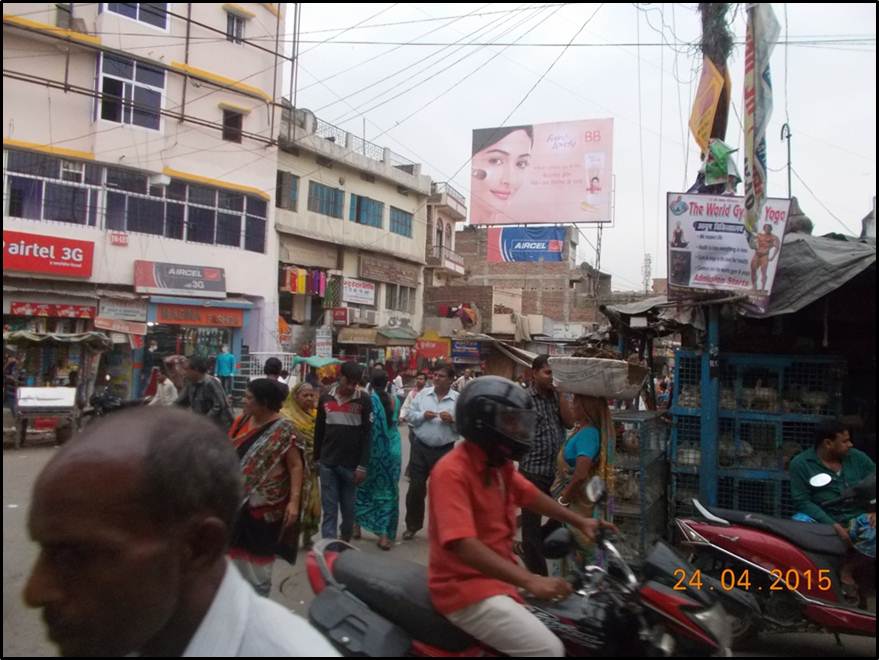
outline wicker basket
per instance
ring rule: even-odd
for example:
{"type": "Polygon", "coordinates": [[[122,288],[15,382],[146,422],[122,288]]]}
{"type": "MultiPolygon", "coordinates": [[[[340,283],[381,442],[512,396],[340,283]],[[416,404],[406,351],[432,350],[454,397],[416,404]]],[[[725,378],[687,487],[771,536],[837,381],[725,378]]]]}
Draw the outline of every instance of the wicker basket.
{"type": "Polygon", "coordinates": [[[549,361],[556,387],[562,392],[567,392],[611,399],[632,399],[640,393],[649,372],[647,368],[624,361],[598,358],[553,357],[549,361]]]}

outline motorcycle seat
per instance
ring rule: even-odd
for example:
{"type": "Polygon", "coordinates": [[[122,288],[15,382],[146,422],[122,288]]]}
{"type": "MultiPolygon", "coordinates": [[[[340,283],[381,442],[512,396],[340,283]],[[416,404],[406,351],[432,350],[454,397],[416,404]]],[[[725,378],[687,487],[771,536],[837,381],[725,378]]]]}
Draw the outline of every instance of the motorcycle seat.
{"type": "Polygon", "coordinates": [[[428,587],[428,571],[426,566],[403,560],[388,558],[357,551],[347,551],[340,554],[333,566],[333,577],[376,612],[398,625],[416,640],[448,651],[461,652],[478,644],[473,638],[456,627],[433,608],[428,587]]]}
{"type": "Polygon", "coordinates": [[[772,533],[789,541],[803,550],[828,555],[845,555],[848,549],[836,532],[832,525],[794,521],[765,516],[761,514],[716,508],[708,508],[713,514],[733,524],[751,527],[772,533]]]}

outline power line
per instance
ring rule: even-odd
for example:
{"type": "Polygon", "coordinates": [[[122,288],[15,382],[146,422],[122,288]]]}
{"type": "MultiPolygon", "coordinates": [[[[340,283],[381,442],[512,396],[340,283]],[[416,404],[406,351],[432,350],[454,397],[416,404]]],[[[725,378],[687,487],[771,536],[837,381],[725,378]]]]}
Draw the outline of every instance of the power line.
{"type": "MultiPolygon", "coordinates": [[[[364,25],[361,29],[380,27],[385,27],[428,22],[433,22],[451,19],[458,20],[462,18],[487,16],[492,15],[513,13],[558,6],[562,6],[570,3],[554,3],[537,6],[532,6],[507,10],[500,10],[485,12],[478,10],[472,13],[459,15],[438,17],[432,17],[424,19],[417,19],[379,24],[364,25]]],[[[302,32],[302,34],[315,34],[338,30],[333,28],[327,28],[319,30],[302,32]]]]}
{"type": "MultiPolygon", "coordinates": [[[[486,66],[503,53],[505,49],[502,49],[494,54],[487,60],[481,64],[475,69],[463,77],[408,115],[402,119],[395,122],[395,127],[400,125],[425,109],[454,89],[486,66]]],[[[546,16],[533,26],[526,31],[520,38],[522,38],[544,23],[563,8],[559,7],[546,16]]],[[[381,137],[391,129],[389,128],[374,138],[377,139],[381,137]]]]}
{"type": "Polygon", "coordinates": [[[850,229],[840,218],[831,211],[802,178],[796,170],[796,169],[791,166],[791,170],[797,179],[806,189],[825,211],[829,214],[847,231],[849,235],[853,236],[858,235],[850,229]]]}
{"type": "MultiPolygon", "coordinates": [[[[511,46],[525,48],[556,48],[560,47],[577,48],[628,47],[671,47],[675,46],[698,47],[698,42],[682,42],[675,44],[663,42],[624,42],[602,43],[584,43],[570,44],[555,42],[542,42],[521,44],[512,42],[484,42],[474,41],[459,45],[476,47],[497,46],[511,46]]],[[[875,37],[865,38],[816,39],[781,41],[773,42],[773,45],[812,46],[855,44],[860,45],[876,44],[875,37]]],[[[420,47],[429,47],[458,45],[457,42],[417,42],[385,41],[350,40],[346,41],[333,41],[328,45],[358,45],[377,46],[386,45],[420,47]]],[[[745,41],[741,39],[733,40],[733,45],[745,45],[745,41]]],[[[327,43],[308,40],[304,39],[302,43],[327,43]]]]}
{"type": "MultiPolygon", "coordinates": [[[[352,66],[329,76],[322,80],[328,81],[353,70],[402,48],[402,46],[398,46],[381,53],[368,59],[358,62],[352,66]]],[[[413,43],[418,40],[436,31],[449,26],[461,19],[470,16],[478,15],[479,8],[470,14],[455,18],[447,23],[423,33],[412,40],[413,43]]],[[[321,81],[317,81],[302,88],[303,91],[318,84],[321,81]]],[[[485,7],[491,3],[487,3],[481,7],[485,7]]]]}
{"type": "MultiPolygon", "coordinates": [[[[314,111],[318,113],[342,101],[346,101],[362,92],[370,89],[428,60],[452,46],[446,46],[441,49],[426,56],[376,81],[370,83],[342,97],[338,100],[320,107],[314,111]]],[[[334,123],[345,121],[357,115],[364,106],[369,104],[379,99],[388,93],[394,91],[393,87],[380,92],[351,110],[356,114],[346,114],[342,116],[346,119],[338,118],[334,123]]],[[[511,20],[512,16],[508,16],[499,22],[491,23],[480,27],[465,36],[461,40],[468,38],[473,35],[484,31],[493,29],[493,27],[499,27],[504,23],[511,20]]],[[[410,75],[409,80],[422,73],[426,72],[432,67],[447,59],[455,53],[461,50],[461,48],[455,48],[452,52],[433,63],[410,75]]],[[[433,75],[437,75],[458,63],[461,59],[433,75]]],[[[405,90],[396,95],[398,97],[410,90],[405,90]]],[[[473,51],[468,55],[474,55],[473,51]]]]}

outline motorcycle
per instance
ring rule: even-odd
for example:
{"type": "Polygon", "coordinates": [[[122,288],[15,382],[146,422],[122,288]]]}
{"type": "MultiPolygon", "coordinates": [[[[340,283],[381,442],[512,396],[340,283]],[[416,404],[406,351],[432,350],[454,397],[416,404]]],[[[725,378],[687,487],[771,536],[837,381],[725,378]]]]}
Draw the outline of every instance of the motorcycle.
{"type": "MultiPolygon", "coordinates": [[[[757,613],[737,615],[733,624],[734,645],[744,644],[761,632],[832,632],[866,636],[876,636],[876,614],[867,610],[864,593],[858,606],[847,605],[841,589],[840,570],[850,550],[831,525],[773,518],[764,515],[704,506],[697,500],[692,500],[701,518],[677,518],[676,523],[684,545],[692,549],[690,559],[698,573],[680,576],[685,580],[710,576],[721,583],[721,589],[734,586],[749,592],[758,605],[757,613]]],[[[824,506],[854,504],[868,511],[875,511],[875,474],[847,490],[824,506]]],[[[875,585],[875,560],[863,562],[861,568],[874,576],[860,575],[859,585],[875,585]]],[[[818,489],[830,483],[830,475],[820,474],[810,479],[810,485],[818,489]]]]}
{"type": "Polygon", "coordinates": [[[111,392],[110,387],[111,376],[107,375],[105,385],[101,392],[97,392],[92,395],[89,400],[89,408],[85,409],[82,414],[82,427],[94,418],[100,417],[104,417],[114,412],[132,407],[136,407],[144,404],[146,400],[140,399],[124,400],[111,392]]]}
{"type": "MultiPolygon", "coordinates": [[[[568,656],[611,656],[730,655],[731,633],[728,616],[720,602],[706,591],[685,587],[676,591],[662,582],[677,568],[688,565],[669,545],[659,542],[646,560],[646,578],[640,582],[603,529],[598,532],[596,545],[606,558],[606,566],[574,566],[570,579],[575,593],[560,602],[548,602],[526,596],[526,607],[563,641],[568,656]]],[[[309,620],[330,639],[344,656],[393,657],[401,656],[444,657],[500,656],[498,652],[481,644],[434,610],[429,596],[427,566],[359,552],[346,542],[326,540],[317,543],[307,558],[307,574],[316,597],[309,610],[309,620]]],[[[570,556],[575,546],[571,533],[563,527],[547,537],[544,546],[546,557],[558,559],[570,556]]],[[[592,501],[602,501],[605,489],[599,478],[588,485],[592,501]]]]}

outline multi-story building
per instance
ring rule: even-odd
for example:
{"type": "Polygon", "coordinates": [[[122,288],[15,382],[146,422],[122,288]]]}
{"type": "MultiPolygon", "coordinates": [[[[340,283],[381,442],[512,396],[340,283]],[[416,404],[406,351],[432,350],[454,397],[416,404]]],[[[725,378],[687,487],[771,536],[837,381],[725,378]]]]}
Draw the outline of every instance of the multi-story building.
{"type": "MultiPolygon", "coordinates": [[[[465,275],[430,290],[426,298],[426,315],[429,326],[437,328],[441,335],[450,336],[460,325],[456,319],[446,320],[446,316],[456,316],[464,321],[464,328],[501,338],[524,342],[537,352],[563,352],[563,346],[590,331],[598,316],[596,297],[610,292],[610,276],[584,265],[578,268],[576,261],[578,231],[571,227],[557,229],[557,239],[521,240],[526,244],[517,255],[515,248],[501,258],[503,250],[498,243],[507,240],[500,235],[501,229],[467,226],[455,236],[455,250],[465,269],[465,275]],[[518,261],[528,251],[547,254],[548,260],[518,261]],[[478,309],[478,322],[468,324],[466,316],[458,310],[478,309]]],[[[527,230],[515,230],[527,237],[527,230]]],[[[507,247],[514,248],[518,240],[507,247]]]]}
{"type": "Polygon", "coordinates": [[[279,237],[280,313],[290,324],[289,349],[298,352],[313,341],[316,354],[356,355],[367,360],[404,359],[421,331],[428,198],[431,193],[431,178],[421,174],[421,166],[318,119],[310,111],[300,109],[286,112],[281,127],[276,200],[276,227],[279,237]],[[335,328],[335,345],[331,350],[329,327],[335,328]]]}
{"type": "MultiPolygon", "coordinates": [[[[156,355],[175,353],[213,355],[226,343],[238,354],[243,343],[255,350],[277,349],[277,244],[273,230],[277,150],[275,138],[281,111],[275,112],[281,74],[277,36],[284,23],[283,4],[153,3],[5,3],[3,23],[4,331],[27,329],[43,333],[98,329],[111,335],[114,348],[99,359],[122,391],[138,392],[141,367],[156,363],[156,355]]],[[[27,351],[27,368],[39,384],[75,367],[97,372],[98,362],[75,347],[27,351]]]]}

